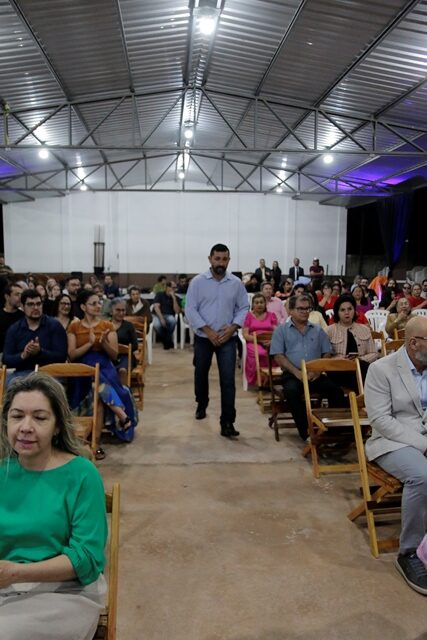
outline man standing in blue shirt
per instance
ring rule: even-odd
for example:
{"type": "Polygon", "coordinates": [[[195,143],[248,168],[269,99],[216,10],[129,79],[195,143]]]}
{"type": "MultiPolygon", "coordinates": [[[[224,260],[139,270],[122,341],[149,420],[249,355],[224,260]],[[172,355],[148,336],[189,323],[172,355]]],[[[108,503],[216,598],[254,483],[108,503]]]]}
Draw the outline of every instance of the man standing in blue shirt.
{"type": "Polygon", "coordinates": [[[59,321],[43,314],[40,294],[35,289],[26,289],[21,296],[21,301],[24,313],[24,317],[17,321],[8,329],[5,340],[3,356],[3,362],[9,368],[14,368],[16,371],[15,375],[22,375],[34,369],[36,364],[42,366],[47,364],[65,362],[67,355],[67,337],[64,329],[59,321]]]}
{"type": "Polygon", "coordinates": [[[236,331],[242,326],[249,307],[247,293],[241,281],[233,275],[226,272],[230,259],[229,249],[224,244],[217,244],[212,247],[209,258],[210,267],[208,271],[193,278],[188,289],[185,310],[187,319],[195,332],[194,356],[195,376],[195,392],[197,407],[195,417],[199,420],[206,417],[206,411],[209,401],[209,372],[214,352],[216,355],[219,372],[221,394],[221,414],[220,419],[221,435],[229,438],[238,436],[239,432],[233,427],[236,416],[235,401],[236,331]]]}
{"type": "MultiPolygon", "coordinates": [[[[308,434],[308,429],[306,411],[303,395],[304,394],[301,371],[301,359],[308,361],[331,356],[332,348],[328,337],[324,330],[308,321],[309,314],[312,309],[312,302],[309,296],[303,294],[290,297],[288,304],[290,319],[284,324],[277,327],[273,334],[269,352],[283,371],[282,383],[285,397],[289,404],[292,415],[300,436],[305,442],[308,434]]],[[[325,375],[314,374],[310,371],[309,376],[310,390],[328,399],[330,407],[341,407],[345,406],[344,392],[325,375]]]]}

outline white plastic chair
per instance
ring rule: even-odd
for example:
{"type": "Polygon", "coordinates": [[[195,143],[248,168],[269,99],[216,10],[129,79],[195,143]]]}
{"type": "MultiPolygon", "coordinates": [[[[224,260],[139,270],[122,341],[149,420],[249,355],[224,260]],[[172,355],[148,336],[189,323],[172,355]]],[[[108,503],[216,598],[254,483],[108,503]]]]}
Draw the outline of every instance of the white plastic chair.
{"type": "Polygon", "coordinates": [[[246,371],[245,369],[247,353],[247,348],[246,341],[243,336],[242,329],[238,329],[238,338],[240,339],[242,346],[242,355],[241,362],[242,374],[242,378],[243,390],[246,391],[248,390],[248,382],[246,376],[246,371]]]}
{"type": "Polygon", "coordinates": [[[328,319],[329,320],[332,316],[333,318],[334,312],[334,310],[333,309],[329,309],[325,311],[325,314],[328,319]]]}
{"type": "MultiPolygon", "coordinates": [[[[150,325],[149,330],[146,337],[147,341],[147,358],[148,364],[152,364],[153,351],[153,347],[156,341],[156,333],[154,329],[153,322],[150,325]]],[[[174,348],[176,351],[178,344],[177,332],[178,322],[178,318],[179,314],[175,314],[176,325],[172,336],[174,348]]],[[[150,306],[150,310],[152,309],[150,306]]]]}
{"type": "Polygon", "coordinates": [[[375,331],[380,331],[384,333],[385,337],[387,337],[385,333],[385,327],[389,311],[382,309],[374,309],[366,312],[365,316],[371,328],[375,331]]]}
{"type": "Polygon", "coordinates": [[[412,312],[412,314],[420,316],[427,317],[427,309],[425,308],[421,309],[414,309],[412,312]]]}
{"type": "Polygon", "coordinates": [[[186,319],[184,314],[180,314],[180,347],[182,351],[185,346],[186,329],[189,331],[189,335],[190,345],[194,345],[194,332],[186,319]]]}

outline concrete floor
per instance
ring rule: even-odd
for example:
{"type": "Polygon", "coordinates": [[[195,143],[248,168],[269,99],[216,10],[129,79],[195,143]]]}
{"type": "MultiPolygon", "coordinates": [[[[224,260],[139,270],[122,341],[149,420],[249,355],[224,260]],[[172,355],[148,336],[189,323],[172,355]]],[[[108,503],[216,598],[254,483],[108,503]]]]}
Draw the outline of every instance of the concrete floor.
{"type": "Polygon", "coordinates": [[[107,487],[117,480],[122,487],[122,512],[119,587],[118,640],[361,640],[427,640],[424,597],[408,588],[393,566],[394,555],[386,555],[377,560],[371,558],[365,529],[349,522],[345,516],[358,501],[358,474],[348,474],[313,479],[310,464],[301,457],[301,445],[295,430],[287,430],[278,444],[256,404],[254,392],[243,392],[238,371],[237,428],[243,433],[237,442],[219,437],[219,398],[216,368],[211,373],[211,400],[206,421],[194,420],[191,351],[164,352],[157,346],[154,351],[154,363],[147,371],[145,406],[135,441],[129,445],[106,445],[107,457],[99,466],[107,487]]]}

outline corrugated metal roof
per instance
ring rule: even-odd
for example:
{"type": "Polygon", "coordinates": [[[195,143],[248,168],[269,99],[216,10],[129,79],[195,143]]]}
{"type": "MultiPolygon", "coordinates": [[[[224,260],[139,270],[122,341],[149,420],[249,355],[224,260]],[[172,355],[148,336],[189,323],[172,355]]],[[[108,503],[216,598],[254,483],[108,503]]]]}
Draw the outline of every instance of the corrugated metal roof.
{"type": "Polygon", "coordinates": [[[372,0],[242,0],[200,1],[198,8],[193,0],[54,0],[0,0],[0,97],[5,117],[0,117],[0,135],[4,143],[0,153],[0,198],[8,200],[13,185],[53,185],[55,189],[78,188],[84,178],[90,188],[192,188],[196,187],[247,190],[270,190],[283,181],[284,190],[323,193],[322,184],[345,192],[353,184],[390,175],[395,182],[401,173],[422,172],[425,127],[427,52],[427,0],[372,0]],[[185,124],[195,123],[191,158],[185,181],[177,179],[177,154],[183,149],[185,124]],[[212,38],[201,33],[198,22],[200,7],[213,7],[217,22],[212,38]],[[45,161],[40,159],[37,148],[42,142],[56,147],[45,161]],[[327,166],[313,147],[333,151],[333,162],[327,166]],[[374,113],[382,116],[374,131],[370,119],[374,113]],[[408,153],[402,158],[388,155],[394,150],[408,153]],[[35,172],[34,182],[30,184],[28,174],[35,172]],[[9,178],[23,174],[23,182],[9,178]],[[312,108],[321,106],[316,118],[312,108]],[[69,129],[71,116],[71,149],[69,129]]]}

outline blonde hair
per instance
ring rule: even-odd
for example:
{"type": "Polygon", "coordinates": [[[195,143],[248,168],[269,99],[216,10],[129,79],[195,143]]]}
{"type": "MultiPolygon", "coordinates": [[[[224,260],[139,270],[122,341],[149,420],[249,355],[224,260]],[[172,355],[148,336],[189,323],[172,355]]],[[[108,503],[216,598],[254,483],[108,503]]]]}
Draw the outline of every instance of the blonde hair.
{"type": "Polygon", "coordinates": [[[0,461],[17,455],[8,441],[7,432],[8,413],[15,397],[18,393],[26,393],[34,391],[38,391],[43,394],[48,401],[55,416],[58,432],[54,437],[53,444],[55,448],[75,455],[88,457],[86,450],[76,434],[75,427],[64,389],[56,379],[44,373],[33,372],[24,377],[19,377],[11,382],[6,392],[1,416],[0,435],[0,461]]]}

